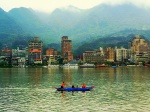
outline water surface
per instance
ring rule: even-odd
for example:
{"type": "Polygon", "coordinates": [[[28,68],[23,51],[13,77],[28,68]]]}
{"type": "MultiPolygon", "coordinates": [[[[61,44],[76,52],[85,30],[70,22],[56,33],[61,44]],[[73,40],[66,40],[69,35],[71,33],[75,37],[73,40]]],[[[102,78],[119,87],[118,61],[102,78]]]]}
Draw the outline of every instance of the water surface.
{"type": "Polygon", "coordinates": [[[68,69],[44,68],[0,68],[0,111],[9,112],[9,111],[14,112],[66,112],[70,111],[75,112],[135,112],[149,112],[150,110],[150,68],[146,67],[119,67],[115,69],[105,67],[107,68],[98,68],[68,69]],[[59,86],[63,81],[67,82],[67,86],[71,86],[72,84],[80,86],[84,83],[87,85],[94,85],[95,87],[93,91],[84,93],[80,92],[75,92],[73,97],[70,92],[65,92],[64,95],[59,92],[56,92],[54,87],[59,86]]]}

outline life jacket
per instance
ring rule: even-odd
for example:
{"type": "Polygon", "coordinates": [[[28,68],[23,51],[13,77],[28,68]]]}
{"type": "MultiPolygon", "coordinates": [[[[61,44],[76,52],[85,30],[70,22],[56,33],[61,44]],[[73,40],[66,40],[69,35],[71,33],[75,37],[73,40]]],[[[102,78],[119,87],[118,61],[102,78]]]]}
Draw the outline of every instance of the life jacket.
{"type": "Polygon", "coordinates": [[[62,83],[61,86],[64,87],[65,85],[65,83],[62,83]]]}
{"type": "Polygon", "coordinates": [[[82,88],[86,88],[86,85],[84,84],[83,83],[82,88]]]}

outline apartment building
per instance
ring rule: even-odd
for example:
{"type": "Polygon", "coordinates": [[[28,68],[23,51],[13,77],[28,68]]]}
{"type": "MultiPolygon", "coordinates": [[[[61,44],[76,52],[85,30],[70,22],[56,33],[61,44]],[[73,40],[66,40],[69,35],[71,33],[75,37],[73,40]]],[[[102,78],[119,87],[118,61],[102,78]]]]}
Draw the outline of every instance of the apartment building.
{"type": "Polygon", "coordinates": [[[61,53],[64,58],[64,59],[68,61],[73,60],[72,46],[72,41],[70,40],[68,40],[68,36],[63,36],[61,42],[61,53]]]}
{"type": "Polygon", "coordinates": [[[105,61],[109,61],[114,62],[115,58],[115,53],[113,48],[109,47],[107,47],[104,51],[104,53],[105,61]]]}
{"type": "Polygon", "coordinates": [[[146,62],[150,61],[150,46],[147,40],[138,35],[136,35],[130,43],[129,41],[129,46],[130,48],[133,52],[131,56],[133,61],[137,62],[141,61],[145,61],[146,62]]]}
{"type": "Polygon", "coordinates": [[[122,62],[128,59],[128,49],[122,48],[124,47],[118,48],[116,46],[115,51],[115,61],[122,61],[122,62]]]}
{"type": "Polygon", "coordinates": [[[102,64],[104,61],[104,54],[102,49],[100,48],[99,50],[91,51],[85,51],[83,54],[83,62],[86,63],[95,63],[102,64]]]}
{"type": "Polygon", "coordinates": [[[31,63],[38,64],[42,64],[42,60],[43,50],[43,42],[42,41],[37,38],[39,37],[34,37],[34,40],[29,41],[28,44],[28,60],[29,64],[33,64],[31,63]]]}

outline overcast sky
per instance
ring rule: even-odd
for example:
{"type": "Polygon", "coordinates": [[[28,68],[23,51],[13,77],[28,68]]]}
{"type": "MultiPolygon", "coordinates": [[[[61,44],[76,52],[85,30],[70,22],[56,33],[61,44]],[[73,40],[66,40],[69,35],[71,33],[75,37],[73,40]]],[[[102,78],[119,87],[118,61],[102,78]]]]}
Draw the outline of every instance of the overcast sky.
{"type": "Polygon", "coordinates": [[[50,12],[54,10],[56,8],[61,7],[65,7],[69,5],[71,5],[77,7],[81,9],[86,9],[91,8],[102,3],[106,3],[108,4],[115,5],[124,3],[128,3],[129,2],[141,7],[150,7],[150,0],[0,0],[0,6],[3,10],[8,11],[11,9],[17,7],[15,8],[21,7],[32,8],[32,9],[41,11],[46,12],[50,12]]]}

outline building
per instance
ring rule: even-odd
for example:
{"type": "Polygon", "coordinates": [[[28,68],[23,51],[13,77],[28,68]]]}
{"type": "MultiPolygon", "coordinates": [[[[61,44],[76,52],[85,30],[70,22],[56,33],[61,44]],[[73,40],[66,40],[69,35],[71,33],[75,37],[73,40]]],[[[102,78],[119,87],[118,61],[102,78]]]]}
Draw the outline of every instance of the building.
{"type": "Polygon", "coordinates": [[[98,49],[100,50],[90,51],[85,51],[83,54],[83,62],[86,63],[92,63],[103,64],[104,62],[104,54],[102,48],[98,49]]]}
{"type": "Polygon", "coordinates": [[[115,58],[115,53],[113,48],[109,47],[107,47],[104,51],[105,62],[106,61],[114,62],[115,58]]]}
{"type": "Polygon", "coordinates": [[[11,65],[12,51],[12,50],[7,49],[9,48],[4,48],[1,52],[1,61],[5,62],[9,65],[11,65]]]}
{"type": "Polygon", "coordinates": [[[150,46],[148,42],[149,41],[145,41],[147,40],[138,35],[136,35],[130,43],[129,41],[129,46],[130,48],[133,52],[131,56],[131,61],[136,62],[145,61],[146,62],[150,61],[150,46]]]}
{"type": "Polygon", "coordinates": [[[129,41],[129,46],[133,51],[134,52],[138,53],[143,52],[144,49],[144,52],[149,52],[144,48],[150,45],[149,44],[144,38],[143,38],[138,35],[136,35],[130,43],[129,41]]]}
{"type": "Polygon", "coordinates": [[[29,64],[34,64],[32,63],[37,64],[42,64],[42,60],[43,50],[43,42],[42,41],[37,38],[39,37],[34,37],[34,40],[29,41],[28,44],[28,60],[29,64]]]}
{"type": "Polygon", "coordinates": [[[19,49],[19,47],[16,48],[18,49],[12,49],[12,65],[19,66],[20,67],[24,67],[25,66],[28,59],[28,48],[27,47],[23,49],[19,49]]]}
{"type": "Polygon", "coordinates": [[[56,62],[58,57],[60,57],[58,54],[57,50],[56,50],[53,48],[48,48],[50,49],[46,50],[46,55],[43,57],[47,58],[43,60],[47,61],[45,62],[49,64],[47,65],[54,64],[56,62]]]}
{"type": "Polygon", "coordinates": [[[56,50],[53,48],[48,48],[50,49],[46,50],[46,54],[47,56],[50,55],[57,55],[58,54],[56,50]]]}
{"type": "Polygon", "coordinates": [[[72,41],[70,40],[68,40],[68,36],[63,36],[61,42],[61,54],[64,58],[64,59],[68,61],[73,60],[72,47],[72,41]]]}
{"type": "Polygon", "coordinates": [[[118,48],[116,46],[115,51],[115,61],[121,61],[122,62],[128,59],[128,49],[122,48],[124,47],[118,48]]]}

